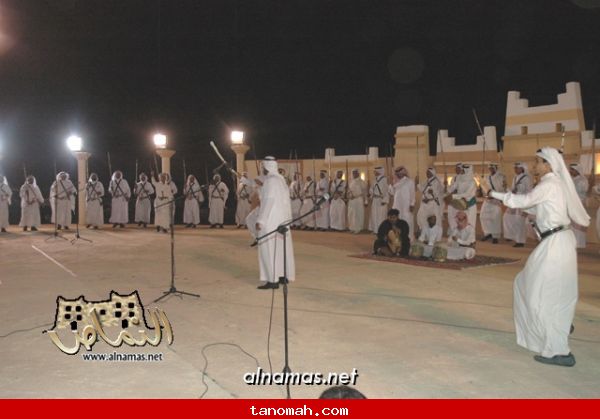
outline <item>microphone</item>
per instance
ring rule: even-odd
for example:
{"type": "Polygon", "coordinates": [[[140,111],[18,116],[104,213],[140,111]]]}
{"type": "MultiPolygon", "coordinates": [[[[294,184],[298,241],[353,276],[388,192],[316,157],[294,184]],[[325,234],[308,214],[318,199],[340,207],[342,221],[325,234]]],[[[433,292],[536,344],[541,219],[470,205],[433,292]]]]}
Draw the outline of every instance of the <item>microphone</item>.
{"type": "Polygon", "coordinates": [[[315,207],[319,207],[324,203],[330,200],[330,196],[327,192],[323,194],[315,204],[315,207]]]}

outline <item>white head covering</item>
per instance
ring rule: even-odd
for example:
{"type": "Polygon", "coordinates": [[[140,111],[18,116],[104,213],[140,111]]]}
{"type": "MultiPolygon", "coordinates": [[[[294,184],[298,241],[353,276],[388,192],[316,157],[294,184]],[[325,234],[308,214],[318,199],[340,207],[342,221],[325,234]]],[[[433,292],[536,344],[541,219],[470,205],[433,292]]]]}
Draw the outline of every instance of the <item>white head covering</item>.
{"type": "Polygon", "coordinates": [[[6,176],[2,175],[2,182],[3,184],[8,186],[8,182],[6,176]]]}
{"type": "Polygon", "coordinates": [[[98,175],[95,173],[90,173],[89,180],[88,178],[88,183],[94,183],[98,181],[98,175]],[[92,178],[92,177],[94,174],[97,178],[97,179],[95,182],[92,178]]]}
{"type": "Polygon", "coordinates": [[[66,176],[65,180],[69,180],[69,174],[66,172],[63,171],[59,172],[56,176],[56,181],[59,181],[60,180],[60,176],[64,174],[66,176]]]}
{"type": "Polygon", "coordinates": [[[524,170],[524,174],[528,174],[528,165],[525,163],[521,162],[517,162],[513,165],[516,167],[522,168],[524,170]]]}
{"type": "Polygon", "coordinates": [[[375,173],[380,176],[384,175],[385,173],[385,171],[383,167],[382,166],[378,166],[374,168],[375,173]]]}
{"type": "Polygon", "coordinates": [[[118,180],[117,179],[116,175],[118,174],[116,173],[120,173],[121,175],[120,179],[123,179],[123,174],[120,170],[116,170],[113,174],[111,179],[114,181],[118,180]]]}
{"type": "Polygon", "coordinates": [[[31,175],[28,175],[25,180],[25,184],[28,184],[28,182],[27,182],[29,178],[32,178],[33,179],[33,183],[30,185],[35,186],[37,186],[37,182],[35,176],[31,175]]]}
{"type": "Polygon", "coordinates": [[[196,179],[194,175],[193,174],[189,174],[191,175],[188,175],[187,180],[186,179],[187,184],[191,184],[191,181],[196,182],[196,179]]]}
{"type": "Polygon", "coordinates": [[[216,180],[221,181],[221,176],[219,174],[216,174],[213,176],[213,180],[218,181],[216,180]]]}
{"type": "Polygon", "coordinates": [[[254,182],[246,177],[245,176],[241,178],[240,181],[241,184],[247,186],[254,186],[254,182]]]}
{"type": "Polygon", "coordinates": [[[579,175],[583,175],[583,171],[582,166],[578,163],[572,163],[568,166],[572,169],[575,170],[578,174],[579,175]]]}
{"type": "Polygon", "coordinates": [[[582,203],[576,191],[574,183],[570,174],[567,169],[563,158],[559,151],[550,147],[544,147],[535,154],[548,162],[552,168],[553,173],[561,180],[567,203],[568,216],[576,223],[585,227],[590,224],[590,218],[582,204],[582,203]]]}
{"type": "Polygon", "coordinates": [[[436,169],[433,167],[428,167],[427,170],[429,172],[434,176],[432,177],[436,177],[437,175],[436,169]]]}
{"type": "Polygon", "coordinates": [[[276,160],[273,156],[266,156],[262,162],[262,167],[271,174],[279,174],[278,171],[278,164],[276,160]]]}
{"type": "Polygon", "coordinates": [[[464,174],[468,176],[473,176],[473,169],[472,165],[464,164],[462,165],[461,165],[464,171],[464,174]]]}

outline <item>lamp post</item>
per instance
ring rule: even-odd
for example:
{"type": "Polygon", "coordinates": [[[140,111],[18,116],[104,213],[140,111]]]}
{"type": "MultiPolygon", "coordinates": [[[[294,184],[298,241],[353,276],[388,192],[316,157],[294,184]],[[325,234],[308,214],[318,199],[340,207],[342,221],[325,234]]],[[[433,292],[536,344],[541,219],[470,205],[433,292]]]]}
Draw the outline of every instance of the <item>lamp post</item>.
{"type": "Polygon", "coordinates": [[[88,160],[91,155],[90,153],[82,151],[82,138],[75,135],[72,135],[66,139],[67,146],[73,153],[77,160],[77,188],[78,210],[78,223],[85,221],[86,206],[85,203],[85,191],[87,171],[87,164],[88,160]]]}
{"type": "Polygon", "coordinates": [[[244,143],[244,131],[231,131],[231,141],[232,143],[231,148],[236,155],[236,172],[241,173],[245,171],[245,153],[249,150],[249,146],[244,143]]]}
{"type": "Polygon", "coordinates": [[[153,136],[153,140],[156,148],[156,152],[159,157],[161,157],[161,172],[170,174],[170,161],[171,157],[175,154],[175,150],[167,149],[167,136],[161,133],[157,133],[153,136]]]}

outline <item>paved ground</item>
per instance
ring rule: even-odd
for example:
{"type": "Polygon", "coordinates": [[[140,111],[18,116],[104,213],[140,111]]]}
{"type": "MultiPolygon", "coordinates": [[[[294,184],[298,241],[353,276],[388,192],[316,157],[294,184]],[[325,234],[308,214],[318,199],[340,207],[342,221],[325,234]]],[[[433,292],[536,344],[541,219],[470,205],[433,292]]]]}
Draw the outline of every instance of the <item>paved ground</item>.
{"type": "MultiPolygon", "coordinates": [[[[170,272],[168,236],[131,227],[124,231],[104,230],[83,232],[93,243],[46,240],[50,225],[38,233],[12,233],[0,237],[0,356],[0,397],[198,397],[207,389],[202,382],[203,346],[221,342],[239,344],[251,357],[233,345],[206,346],[208,390],[205,397],[283,398],[284,387],[244,385],[243,374],[257,370],[256,360],[268,372],[267,340],[271,303],[274,296],[273,325],[270,343],[270,359],[275,373],[283,368],[282,292],[256,291],[258,271],[255,248],[250,248],[246,230],[178,229],[176,238],[177,288],[201,294],[201,299],[171,298],[157,305],[166,311],[176,336],[172,346],[117,349],[123,353],[164,353],[164,361],[155,363],[85,362],[80,355],[68,356],[59,351],[42,331],[52,326],[58,294],[71,299],[83,294],[88,300],[106,299],[111,290],[126,294],[138,289],[146,307],[168,287],[170,272]],[[44,256],[42,252],[61,264],[62,268],[44,256]]],[[[306,372],[351,372],[355,367],[359,374],[356,387],[371,398],[442,397],[600,397],[600,259],[597,246],[580,255],[580,297],[575,320],[576,330],[570,342],[578,364],[572,369],[546,366],[533,362],[531,353],[516,346],[512,320],[512,281],[532,248],[513,249],[507,245],[478,244],[480,253],[520,258],[519,264],[456,271],[432,269],[349,258],[348,254],[369,250],[372,236],[335,233],[294,232],[298,278],[289,291],[290,357],[292,370],[306,372]]],[[[292,396],[314,398],[326,387],[292,386],[292,396]]],[[[93,353],[110,353],[115,350],[100,340],[93,348],[93,353]]]]}

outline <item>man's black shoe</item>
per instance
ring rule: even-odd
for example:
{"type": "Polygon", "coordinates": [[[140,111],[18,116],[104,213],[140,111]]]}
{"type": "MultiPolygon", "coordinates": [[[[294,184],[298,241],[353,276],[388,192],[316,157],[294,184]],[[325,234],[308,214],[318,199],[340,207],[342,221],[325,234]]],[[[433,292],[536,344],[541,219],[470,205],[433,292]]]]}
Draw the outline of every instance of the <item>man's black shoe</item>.
{"type": "Polygon", "coordinates": [[[39,230],[35,227],[31,227],[31,231],[37,231],[39,230]]]}
{"type": "Polygon", "coordinates": [[[538,362],[550,365],[555,365],[560,366],[571,367],[576,364],[575,357],[570,353],[567,355],[555,355],[554,357],[548,358],[538,355],[534,355],[534,360],[538,362]]]}
{"type": "Polygon", "coordinates": [[[493,238],[492,243],[494,244],[498,244],[498,239],[497,238],[493,238]]]}
{"type": "Polygon", "coordinates": [[[480,240],[483,241],[484,241],[484,242],[492,238],[492,236],[493,235],[489,234],[485,236],[480,240]]]}
{"type": "Polygon", "coordinates": [[[575,329],[573,323],[570,328],[570,333],[569,333],[570,335],[573,334],[573,333],[575,329]]]}
{"type": "Polygon", "coordinates": [[[524,247],[524,244],[522,243],[516,243],[511,247],[516,248],[520,248],[524,247]]]}
{"type": "Polygon", "coordinates": [[[279,288],[279,284],[277,283],[266,282],[265,284],[257,287],[257,289],[277,289],[279,288]]]}

